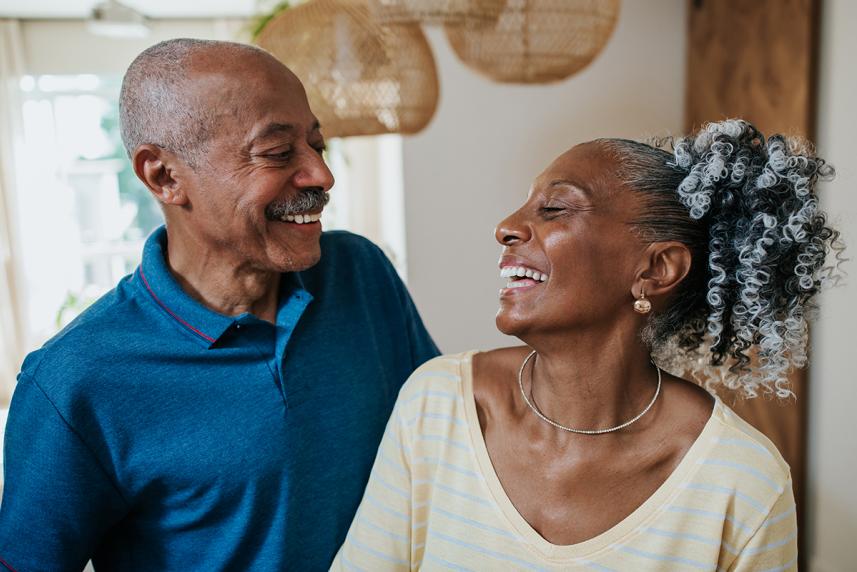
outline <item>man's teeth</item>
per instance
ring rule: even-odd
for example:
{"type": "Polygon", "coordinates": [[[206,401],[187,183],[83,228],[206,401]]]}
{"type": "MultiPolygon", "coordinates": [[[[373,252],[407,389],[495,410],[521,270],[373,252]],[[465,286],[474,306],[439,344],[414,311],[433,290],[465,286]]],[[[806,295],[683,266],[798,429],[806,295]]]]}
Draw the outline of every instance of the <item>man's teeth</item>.
{"type": "Polygon", "coordinates": [[[316,222],[322,217],[320,213],[315,214],[306,214],[290,215],[286,215],[284,219],[287,222],[293,222],[299,224],[304,224],[316,222]]]}
{"type": "MultiPolygon", "coordinates": [[[[501,269],[500,274],[500,278],[530,278],[538,282],[545,282],[548,278],[548,274],[542,273],[526,267],[520,266],[506,266],[501,269]]],[[[514,287],[522,286],[526,284],[517,284],[514,287]]],[[[509,281],[510,286],[515,281],[509,281]]]]}

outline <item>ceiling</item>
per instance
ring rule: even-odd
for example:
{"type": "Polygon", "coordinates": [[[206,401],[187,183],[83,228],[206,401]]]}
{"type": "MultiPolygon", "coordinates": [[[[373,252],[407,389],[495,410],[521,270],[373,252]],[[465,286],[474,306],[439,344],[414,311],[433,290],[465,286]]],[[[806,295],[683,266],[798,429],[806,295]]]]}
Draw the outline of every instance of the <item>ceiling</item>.
{"type": "MultiPolygon", "coordinates": [[[[122,0],[123,3],[139,11],[150,18],[199,18],[222,17],[241,17],[254,15],[259,11],[257,4],[264,8],[277,2],[250,0],[122,0]]],[[[98,0],[0,0],[0,18],[43,19],[66,18],[87,18],[98,0]]]]}

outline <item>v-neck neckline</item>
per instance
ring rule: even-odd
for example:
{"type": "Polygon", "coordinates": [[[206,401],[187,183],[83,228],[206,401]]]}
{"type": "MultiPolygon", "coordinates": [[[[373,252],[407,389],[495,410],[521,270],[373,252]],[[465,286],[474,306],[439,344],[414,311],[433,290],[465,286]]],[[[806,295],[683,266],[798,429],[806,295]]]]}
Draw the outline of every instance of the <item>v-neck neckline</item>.
{"type": "Polygon", "coordinates": [[[722,417],[722,404],[716,396],[711,414],[702,430],[674,470],[649,498],[627,516],[609,529],[589,539],[570,545],[559,545],[552,543],[539,534],[517,510],[503,487],[491,460],[478,418],[475,396],[473,390],[473,356],[479,351],[472,351],[465,354],[460,363],[461,388],[463,393],[466,423],[478,466],[491,495],[504,517],[530,548],[544,558],[556,560],[574,559],[592,555],[596,552],[620,541],[628,535],[640,529],[641,525],[659,512],[682,490],[682,486],[699,468],[698,460],[704,457],[714,443],[714,435],[721,424],[717,421],[722,417]]]}

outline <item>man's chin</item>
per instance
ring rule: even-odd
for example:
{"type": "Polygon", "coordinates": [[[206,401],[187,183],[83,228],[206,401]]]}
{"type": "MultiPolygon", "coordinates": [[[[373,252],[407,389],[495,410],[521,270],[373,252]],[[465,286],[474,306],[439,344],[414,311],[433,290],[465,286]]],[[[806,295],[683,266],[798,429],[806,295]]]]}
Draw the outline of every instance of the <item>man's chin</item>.
{"type": "Polygon", "coordinates": [[[293,223],[271,222],[266,239],[266,256],[269,268],[281,273],[294,272],[299,272],[310,268],[318,263],[321,255],[320,240],[321,236],[320,223],[301,225],[293,223]]]}
{"type": "Polygon", "coordinates": [[[271,267],[279,273],[300,272],[313,267],[320,261],[321,255],[320,248],[317,244],[311,252],[302,252],[298,254],[292,253],[282,253],[269,257],[271,267]]]}

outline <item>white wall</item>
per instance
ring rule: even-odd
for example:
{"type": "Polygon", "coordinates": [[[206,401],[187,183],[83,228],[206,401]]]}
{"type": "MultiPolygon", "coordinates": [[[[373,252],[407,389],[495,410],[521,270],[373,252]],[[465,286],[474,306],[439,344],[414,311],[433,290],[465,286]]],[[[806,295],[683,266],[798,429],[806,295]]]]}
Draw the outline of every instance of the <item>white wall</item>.
{"type": "Polygon", "coordinates": [[[151,32],[148,37],[139,39],[124,39],[108,38],[91,34],[84,20],[22,20],[22,32],[25,56],[24,66],[27,73],[32,75],[49,74],[114,74],[122,76],[130,63],[141,51],[162,40],[179,37],[226,40],[243,39],[242,33],[246,26],[246,20],[208,19],[182,19],[178,20],[157,20],[150,23],[151,32]]]}
{"type": "Polygon", "coordinates": [[[497,308],[499,247],[493,237],[493,227],[523,201],[532,179],[559,154],[576,143],[603,136],[641,137],[682,131],[686,53],[686,0],[625,0],[616,30],[605,51],[586,69],[560,84],[545,86],[511,86],[492,83],[464,67],[453,54],[440,29],[428,30],[439,68],[442,98],[437,114],[428,128],[417,136],[405,138],[403,152],[409,286],[428,327],[443,351],[449,352],[472,348],[488,348],[515,342],[496,333],[493,318],[497,308]]]}
{"type": "Polygon", "coordinates": [[[857,4],[851,0],[827,0],[823,3],[819,87],[819,118],[817,144],[819,153],[837,168],[836,180],[822,189],[823,204],[831,215],[831,221],[840,229],[847,244],[847,255],[852,261],[845,266],[849,273],[845,286],[829,291],[823,296],[821,316],[813,331],[813,352],[811,362],[811,397],[809,405],[809,522],[808,539],[809,561],[813,572],[843,572],[857,569],[857,489],[857,450],[855,425],[857,401],[857,369],[854,362],[857,319],[857,190],[857,86],[854,57],[857,52],[857,4]]]}

